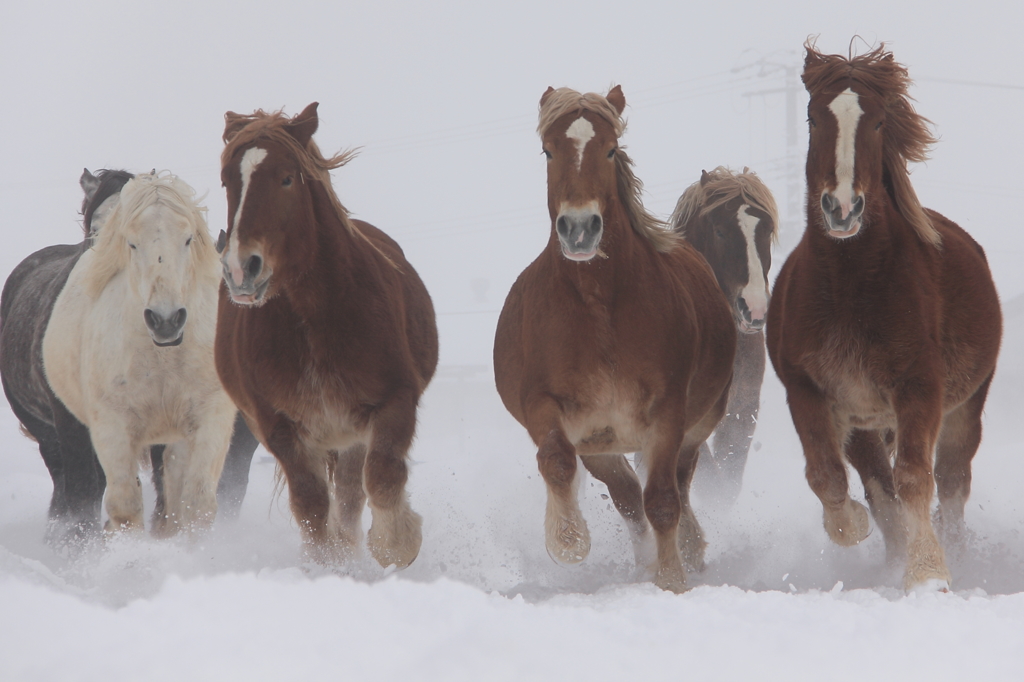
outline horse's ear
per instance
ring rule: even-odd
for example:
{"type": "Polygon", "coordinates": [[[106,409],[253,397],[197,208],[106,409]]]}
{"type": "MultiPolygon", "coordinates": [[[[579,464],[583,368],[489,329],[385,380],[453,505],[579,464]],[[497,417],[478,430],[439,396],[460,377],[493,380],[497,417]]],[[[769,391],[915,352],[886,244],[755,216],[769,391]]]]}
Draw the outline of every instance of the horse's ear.
{"type": "Polygon", "coordinates": [[[711,180],[710,176],[707,171],[702,169],[702,174],[700,180],[700,186],[703,187],[711,180]]]}
{"type": "Polygon", "coordinates": [[[606,97],[609,103],[613,105],[621,117],[626,105],[626,101],[620,85],[617,85],[611,89],[606,97]]]}
{"type": "Polygon", "coordinates": [[[555,91],[555,89],[550,85],[543,94],[540,100],[540,106],[543,107],[546,102],[555,91]]]}
{"type": "Polygon", "coordinates": [[[226,144],[243,128],[250,122],[251,117],[240,114],[231,111],[227,111],[224,116],[225,120],[225,127],[222,139],[226,144]]]}
{"type": "Polygon", "coordinates": [[[100,184],[100,180],[95,176],[86,168],[85,168],[80,178],[80,186],[84,193],[86,201],[88,201],[92,199],[100,184]]]}
{"type": "Polygon", "coordinates": [[[299,142],[301,146],[305,147],[316,131],[319,124],[318,113],[317,115],[318,102],[313,102],[306,107],[303,111],[292,119],[285,129],[299,142]]]}

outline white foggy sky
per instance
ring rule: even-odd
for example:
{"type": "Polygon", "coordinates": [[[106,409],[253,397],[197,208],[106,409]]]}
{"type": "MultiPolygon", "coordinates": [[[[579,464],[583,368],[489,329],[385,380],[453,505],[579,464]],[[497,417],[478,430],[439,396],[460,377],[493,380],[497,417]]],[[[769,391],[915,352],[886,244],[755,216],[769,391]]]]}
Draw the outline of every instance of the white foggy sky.
{"type": "MultiPolygon", "coordinates": [[[[604,92],[613,82],[623,85],[630,124],[624,140],[648,189],[647,205],[663,216],[704,167],[748,165],[767,181],[785,212],[785,106],[782,94],[749,95],[786,86],[782,71],[758,77],[757,67],[732,71],[759,61],[800,67],[804,38],[817,34],[820,50],[845,53],[854,33],[871,43],[884,40],[918,83],[911,92],[941,138],[930,162],[916,167],[913,178],[923,202],[965,226],[985,246],[1004,300],[1024,293],[1024,222],[1017,207],[1024,199],[1024,145],[1018,132],[1024,96],[1024,44],[1018,39],[1024,11],[1017,3],[782,2],[778,3],[604,2],[558,3],[529,0],[513,4],[392,2],[362,3],[177,2],[10,3],[0,24],[0,201],[5,223],[0,275],[42,245],[78,241],[79,176],[83,168],[170,169],[207,196],[211,233],[224,228],[224,198],[218,177],[224,111],[283,108],[292,115],[314,100],[321,102],[318,142],[325,151],[362,145],[361,156],[333,175],[340,198],[356,216],[377,224],[399,241],[431,290],[440,318],[443,364],[488,364],[496,314],[513,279],[543,247],[550,227],[546,209],[545,170],[535,129],[537,100],[548,85],[604,92]]],[[[797,109],[799,145],[805,146],[805,94],[800,86],[797,109]]]]}

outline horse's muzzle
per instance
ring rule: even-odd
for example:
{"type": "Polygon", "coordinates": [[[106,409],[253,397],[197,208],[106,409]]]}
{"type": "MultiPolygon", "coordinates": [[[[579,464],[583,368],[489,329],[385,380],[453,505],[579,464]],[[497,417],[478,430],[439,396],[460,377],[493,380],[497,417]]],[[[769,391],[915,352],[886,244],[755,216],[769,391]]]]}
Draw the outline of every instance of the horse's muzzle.
{"type": "Polygon", "coordinates": [[[166,316],[147,307],[144,311],[144,319],[153,341],[158,347],[168,347],[180,345],[183,339],[183,330],[187,316],[186,308],[181,308],[166,316]]]}
{"type": "Polygon", "coordinates": [[[556,217],[555,228],[560,242],[563,255],[570,260],[579,261],[588,261],[598,254],[600,241],[603,234],[603,219],[599,213],[589,209],[582,209],[566,208],[556,217]]]}
{"type": "Polygon", "coordinates": [[[264,262],[260,256],[254,254],[248,258],[242,268],[243,276],[241,284],[236,283],[228,264],[223,262],[223,277],[232,300],[237,304],[244,306],[252,306],[261,304],[268,289],[272,273],[272,269],[264,267],[264,262]]]}
{"type": "Polygon", "coordinates": [[[824,221],[829,235],[838,239],[843,239],[851,237],[858,233],[862,225],[862,218],[865,206],[865,197],[859,193],[850,205],[844,205],[832,192],[824,191],[821,197],[821,207],[824,221]]]}

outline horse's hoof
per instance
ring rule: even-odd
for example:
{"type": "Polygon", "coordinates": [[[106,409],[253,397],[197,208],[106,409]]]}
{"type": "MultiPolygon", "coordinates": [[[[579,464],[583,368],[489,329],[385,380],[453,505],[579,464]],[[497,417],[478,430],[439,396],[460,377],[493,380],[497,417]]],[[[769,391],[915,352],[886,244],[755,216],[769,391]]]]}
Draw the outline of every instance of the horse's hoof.
{"type": "Polygon", "coordinates": [[[918,595],[924,594],[947,593],[950,591],[951,585],[948,579],[938,578],[932,578],[913,585],[907,585],[905,588],[908,593],[918,595]]]}
{"type": "Polygon", "coordinates": [[[381,566],[386,568],[393,564],[398,568],[406,568],[417,558],[422,542],[422,516],[407,508],[400,512],[383,512],[378,509],[373,509],[373,519],[368,535],[368,547],[372,556],[381,566]]]}
{"type": "Polygon", "coordinates": [[[839,545],[848,547],[858,544],[870,534],[870,524],[868,510],[861,504],[851,499],[847,498],[844,505],[838,510],[833,511],[826,507],[824,513],[824,526],[831,540],[839,545]]]}
{"type": "Polygon", "coordinates": [[[548,524],[546,535],[546,548],[549,555],[556,563],[567,565],[574,565],[583,561],[589,554],[591,543],[588,529],[585,521],[580,516],[577,520],[563,519],[558,519],[553,529],[552,524],[548,524]]]}
{"type": "Polygon", "coordinates": [[[687,584],[686,573],[682,566],[670,568],[663,568],[658,570],[654,579],[654,584],[663,590],[677,594],[681,594],[690,588],[687,584]]]}

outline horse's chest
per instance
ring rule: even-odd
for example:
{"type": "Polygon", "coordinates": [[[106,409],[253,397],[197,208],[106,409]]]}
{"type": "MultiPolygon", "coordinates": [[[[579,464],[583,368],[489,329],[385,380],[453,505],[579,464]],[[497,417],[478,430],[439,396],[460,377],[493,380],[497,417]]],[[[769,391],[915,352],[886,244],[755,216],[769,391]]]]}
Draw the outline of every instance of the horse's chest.
{"type": "Polygon", "coordinates": [[[641,450],[646,439],[645,435],[649,425],[643,417],[650,405],[651,395],[638,382],[617,379],[611,371],[597,371],[587,377],[577,380],[562,400],[562,424],[568,438],[577,447],[579,454],[621,454],[641,450]]]}
{"type": "Polygon", "coordinates": [[[829,398],[833,411],[838,418],[848,420],[852,426],[867,428],[891,428],[894,417],[892,395],[878,375],[879,371],[866,343],[852,334],[834,333],[827,336],[824,343],[817,353],[807,355],[805,366],[811,377],[829,398]]]}

